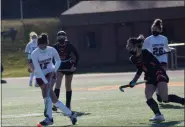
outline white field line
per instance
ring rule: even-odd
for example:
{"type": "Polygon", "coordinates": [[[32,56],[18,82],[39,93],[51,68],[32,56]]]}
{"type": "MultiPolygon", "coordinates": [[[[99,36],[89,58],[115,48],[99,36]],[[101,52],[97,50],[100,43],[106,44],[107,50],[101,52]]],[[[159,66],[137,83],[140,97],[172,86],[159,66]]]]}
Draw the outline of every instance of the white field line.
{"type": "MultiPolygon", "coordinates": [[[[77,78],[80,77],[92,77],[107,76],[112,76],[127,75],[131,75],[136,73],[134,72],[126,72],[122,73],[123,72],[119,73],[105,73],[91,74],[76,74],[73,76],[77,78]]],[[[29,79],[29,77],[16,77],[12,78],[4,78],[10,80],[19,79],[17,80],[22,79],[29,79]]],[[[167,73],[180,72],[182,72],[184,75],[184,70],[176,70],[174,71],[167,71],[167,73]]]]}
{"type": "Polygon", "coordinates": [[[14,118],[18,118],[29,117],[38,116],[42,116],[44,114],[42,113],[30,113],[28,114],[23,114],[9,115],[2,115],[2,119],[7,119],[10,118],[8,119],[14,118]]]}
{"type": "MultiPolygon", "coordinates": [[[[6,119],[17,118],[30,117],[42,116],[45,114],[43,113],[29,113],[27,114],[21,114],[7,115],[2,115],[2,119],[6,119]]],[[[53,115],[61,114],[62,116],[62,112],[60,113],[53,113],[53,115]]]]}
{"type": "MultiPolygon", "coordinates": [[[[105,76],[110,76],[123,75],[133,74],[136,72],[127,72],[125,73],[106,73],[92,74],[76,74],[73,76],[77,78],[80,77],[92,77],[105,76]]],[[[3,78],[6,79],[11,79],[9,80],[14,79],[29,79],[29,77],[15,77],[11,78],[3,78]]]]}
{"type": "MultiPolygon", "coordinates": [[[[2,119],[7,119],[18,118],[31,117],[44,116],[44,113],[30,113],[26,114],[21,114],[7,115],[2,115],[2,119]]],[[[51,114],[54,116],[56,115],[63,116],[67,116],[62,112],[59,112],[51,114]]],[[[78,117],[80,117],[79,115],[78,117]]]]}

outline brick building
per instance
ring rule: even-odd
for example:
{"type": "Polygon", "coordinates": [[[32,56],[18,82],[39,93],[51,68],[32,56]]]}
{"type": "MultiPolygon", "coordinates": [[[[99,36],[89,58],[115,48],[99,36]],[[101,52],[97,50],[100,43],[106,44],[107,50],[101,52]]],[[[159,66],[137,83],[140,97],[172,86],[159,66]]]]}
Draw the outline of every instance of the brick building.
{"type": "MultiPolygon", "coordinates": [[[[164,33],[169,39],[169,41],[180,42],[185,41],[185,10],[184,1],[82,1],[77,4],[68,10],[61,14],[60,18],[63,29],[66,31],[70,40],[77,48],[79,52],[81,57],[80,62],[80,66],[104,65],[121,63],[126,65],[128,63],[128,59],[129,53],[125,50],[126,40],[131,36],[136,36],[141,33],[145,36],[150,35],[150,28],[152,23],[155,18],[162,18],[164,25],[164,33]]],[[[182,52],[184,48],[181,48],[180,54],[185,54],[182,52]]]]}

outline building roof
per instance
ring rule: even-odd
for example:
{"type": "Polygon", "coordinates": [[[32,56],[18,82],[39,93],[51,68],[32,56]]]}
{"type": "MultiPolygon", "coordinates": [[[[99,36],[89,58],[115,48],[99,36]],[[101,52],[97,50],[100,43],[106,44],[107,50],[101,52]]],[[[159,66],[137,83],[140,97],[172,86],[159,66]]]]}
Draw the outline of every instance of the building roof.
{"type": "Polygon", "coordinates": [[[185,18],[184,14],[185,10],[184,1],[82,1],[68,10],[61,14],[60,19],[63,27],[64,26],[78,26],[82,25],[99,24],[118,23],[125,22],[142,21],[146,21],[153,20],[156,18],[168,19],[181,18],[185,18]]]}
{"type": "Polygon", "coordinates": [[[105,1],[82,1],[77,4],[69,9],[63,13],[61,14],[63,15],[67,15],[82,14],[93,13],[108,12],[123,11],[130,10],[145,9],[160,8],[173,7],[184,6],[184,1],[107,1],[103,0],[105,1]]]}

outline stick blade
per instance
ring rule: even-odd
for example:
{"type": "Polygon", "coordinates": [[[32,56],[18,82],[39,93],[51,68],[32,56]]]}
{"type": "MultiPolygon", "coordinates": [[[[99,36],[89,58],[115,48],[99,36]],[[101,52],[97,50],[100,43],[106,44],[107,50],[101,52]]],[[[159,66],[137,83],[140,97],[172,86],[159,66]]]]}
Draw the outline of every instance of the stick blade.
{"type": "MultiPolygon", "coordinates": [[[[124,92],[124,88],[130,87],[130,85],[128,84],[126,85],[121,85],[119,88],[121,92],[124,92]]],[[[144,81],[139,81],[141,82],[137,82],[136,85],[142,84],[146,82],[144,81]]]]}
{"type": "Polygon", "coordinates": [[[119,90],[122,92],[124,92],[124,90],[120,85],[119,90]]]}

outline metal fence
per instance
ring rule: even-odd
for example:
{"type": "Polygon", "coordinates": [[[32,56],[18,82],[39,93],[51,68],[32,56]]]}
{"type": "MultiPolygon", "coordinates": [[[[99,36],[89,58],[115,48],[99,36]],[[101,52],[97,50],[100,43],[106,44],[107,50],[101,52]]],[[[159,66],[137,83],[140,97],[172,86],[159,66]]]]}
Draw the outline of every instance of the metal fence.
{"type": "Polygon", "coordinates": [[[170,60],[169,58],[170,67],[169,65],[168,68],[171,69],[178,69],[179,67],[179,65],[178,60],[181,59],[185,60],[185,56],[179,55],[178,54],[178,49],[177,51],[178,48],[177,47],[181,46],[185,46],[185,43],[175,43],[173,44],[169,44],[169,46],[171,49],[171,53],[169,55],[170,60]]]}

